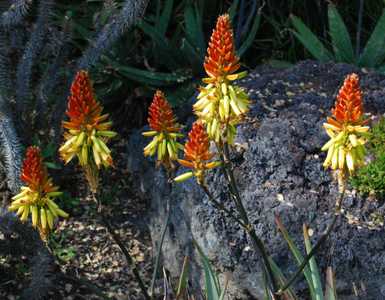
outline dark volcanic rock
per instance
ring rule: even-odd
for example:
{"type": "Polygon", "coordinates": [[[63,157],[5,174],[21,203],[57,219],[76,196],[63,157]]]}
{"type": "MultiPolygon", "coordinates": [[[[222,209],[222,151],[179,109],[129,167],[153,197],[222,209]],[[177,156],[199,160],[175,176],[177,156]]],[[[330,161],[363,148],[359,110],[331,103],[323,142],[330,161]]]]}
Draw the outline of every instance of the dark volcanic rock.
{"type": "MultiPolygon", "coordinates": [[[[286,244],[278,232],[273,217],[278,214],[298,245],[303,251],[302,224],[306,223],[314,230],[313,243],[317,239],[331,221],[337,190],[329,172],[323,170],[322,165],[325,155],[319,150],[328,138],[321,127],[332,106],[337,92],[347,73],[356,72],[360,75],[366,111],[374,115],[383,113],[385,105],[385,76],[374,73],[365,73],[353,66],[342,64],[321,64],[307,60],[289,69],[279,70],[264,66],[254,71],[240,84],[247,89],[254,102],[246,122],[239,127],[233,159],[236,176],[244,203],[259,236],[265,241],[267,248],[278,265],[288,274],[295,270],[295,264],[286,244]]],[[[171,193],[164,174],[154,168],[154,162],[142,157],[142,148],[148,141],[138,132],[132,135],[128,145],[129,169],[137,178],[137,185],[144,197],[150,199],[152,210],[149,217],[149,223],[153,239],[158,242],[161,227],[166,217],[165,205],[170,200],[172,210],[170,229],[167,234],[163,250],[164,264],[175,276],[179,274],[184,255],[190,255],[193,267],[192,284],[198,286],[201,274],[197,265],[199,260],[191,245],[192,237],[197,241],[221,273],[229,272],[231,276],[231,298],[252,299],[261,296],[263,283],[257,257],[250,247],[245,233],[229,219],[220,214],[209,204],[207,199],[193,180],[173,186],[171,193]]],[[[344,203],[344,217],[340,219],[332,236],[316,256],[323,274],[326,266],[331,264],[335,268],[340,299],[358,299],[353,297],[353,285],[360,294],[359,299],[385,299],[385,231],[371,220],[372,213],[384,214],[384,201],[364,199],[349,190],[344,203]]],[[[229,205],[222,177],[217,169],[207,180],[213,193],[229,205]]],[[[297,285],[300,292],[307,286],[302,282],[297,285]]]]}

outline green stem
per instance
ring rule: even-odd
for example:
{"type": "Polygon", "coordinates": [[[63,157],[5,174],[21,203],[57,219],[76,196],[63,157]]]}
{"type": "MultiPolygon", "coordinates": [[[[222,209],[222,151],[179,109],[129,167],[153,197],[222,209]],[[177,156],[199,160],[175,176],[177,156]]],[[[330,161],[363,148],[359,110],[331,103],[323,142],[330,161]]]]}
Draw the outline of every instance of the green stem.
{"type": "Polygon", "coordinates": [[[168,226],[171,213],[171,210],[169,204],[168,206],[168,210],[166,220],[165,222],[162,230],[160,242],[158,246],[156,259],[155,260],[155,265],[153,273],[152,278],[150,289],[150,293],[151,297],[154,297],[154,291],[155,283],[158,272],[160,262],[160,258],[165,236],[168,226]]]}
{"type": "Polygon", "coordinates": [[[229,148],[227,143],[221,143],[218,150],[223,166],[223,170],[227,179],[230,193],[231,194],[237,208],[242,220],[245,225],[244,228],[251,238],[254,249],[259,252],[262,258],[265,271],[268,277],[271,291],[273,292],[278,290],[278,284],[275,277],[269,261],[267,251],[262,240],[258,237],[252,224],[250,223],[247,212],[242,202],[235,178],[233,172],[230,159],[229,158],[230,154],[229,148]]]}
{"type": "Polygon", "coordinates": [[[151,297],[149,296],[143,280],[142,279],[136,264],[134,260],[129,253],[129,252],[121,240],[118,234],[116,234],[112,226],[108,221],[108,217],[104,213],[103,206],[100,200],[96,196],[96,195],[93,191],[92,194],[93,198],[97,205],[97,210],[103,224],[106,228],[108,232],[120,249],[124,255],[126,259],[128,266],[131,267],[133,273],[146,300],[151,300],[151,297]]]}
{"type": "Polygon", "coordinates": [[[232,218],[233,219],[245,229],[247,228],[246,224],[244,224],[242,220],[237,217],[232,210],[227,209],[223,204],[223,203],[217,201],[208,189],[206,185],[204,184],[200,184],[201,187],[204,191],[208,197],[209,199],[218,210],[221,210],[228,214],[228,216],[232,218]]]}
{"type": "Polygon", "coordinates": [[[309,253],[307,255],[304,259],[299,267],[292,277],[283,286],[276,294],[278,295],[282,295],[296,280],[300,275],[310,260],[316,253],[321,246],[326,240],[330,234],[333,230],[337,220],[340,215],[343,198],[344,198],[345,190],[343,190],[343,191],[339,196],[336,202],[335,212],[332,220],[329,226],[325,232],[320,238],[309,253]]]}

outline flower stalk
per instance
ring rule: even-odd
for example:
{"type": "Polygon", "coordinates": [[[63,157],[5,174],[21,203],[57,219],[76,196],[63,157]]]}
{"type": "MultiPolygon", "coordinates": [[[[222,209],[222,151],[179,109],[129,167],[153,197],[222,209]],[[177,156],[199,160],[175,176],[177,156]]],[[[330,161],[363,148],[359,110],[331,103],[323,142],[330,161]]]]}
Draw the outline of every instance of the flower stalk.
{"type": "Polygon", "coordinates": [[[217,142],[226,141],[230,144],[233,144],[237,126],[243,118],[249,109],[249,105],[250,101],[247,94],[243,89],[232,83],[235,80],[240,79],[246,76],[247,72],[234,73],[240,68],[239,57],[236,55],[232,28],[229,15],[225,14],[218,18],[216,26],[211,36],[204,64],[205,71],[209,77],[202,80],[206,85],[200,88],[200,92],[197,98],[199,100],[192,106],[196,115],[205,125],[210,139],[217,142]]]}
{"type": "Polygon", "coordinates": [[[341,209],[346,189],[346,179],[356,171],[356,169],[364,164],[366,139],[365,135],[369,130],[368,121],[364,119],[363,114],[362,93],[359,84],[359,79],[358,75],[353,73],[347,76],[337,96],[335,106],[332,110],[332,117],[327,117],[327,122],[323,125],[330,139],[320,150],[327,151],[327,155],[323,165],[326,168],[330,167],[333,171],[337,172],[337,176],[339,189],[339,195],[336,201],[334,215],[330,224],[324,233],[306,256],[297,270],[287,282],[276,294],[281,296],[283,292],[291,286],[300,275],[310,260],[329,236],[333,230],[337,220],[341,213],[341,209]]]}
{"type": "Polygon", "coordinates": [[[68,99],[68,105],[66,114],[69,118],[68,122],[63,120],[62,125],[65,130],[64,137],[65,142],[59,149],[59,153],[63,161],[67,164],[77,156],[80,165],[83,169],[91,190],[95,193],[98,188],[99,174],[99,170],[103,167],[107,168],[113,166],[113,162],[110,150],[106,144],[109,140],[117,135],[113,130],[111,132],[112,122],[108,120],[109,114],[102,114],[103,108],[96,99],[90,78],[87,71],[82,70],[77,73],[71,88],[71,94],[68,99]]]}

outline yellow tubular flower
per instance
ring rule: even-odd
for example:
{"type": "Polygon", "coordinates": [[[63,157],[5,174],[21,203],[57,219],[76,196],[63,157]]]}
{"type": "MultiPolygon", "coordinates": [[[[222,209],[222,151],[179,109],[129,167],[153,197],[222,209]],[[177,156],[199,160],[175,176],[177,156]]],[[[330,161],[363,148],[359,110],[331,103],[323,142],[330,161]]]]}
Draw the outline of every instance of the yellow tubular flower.
{"type": "Polygon", "coordinates": [[[351,174],[360,166],[364,164],[365,152],[365,146],[366,140],[365,135],[370,129],[366,126],[367,121],[363,119],[363,114],[362,95],[359,84],[359,77],[355,74],[349,74],[346,78],[338,94],[334,109],[332,111],[333,116],[327,118],[327,122],[323,125],[330,139],[320,150],[327,151],[327,155],[323,165],[326,168],[331,167],[332,170],[339,170],[339,179],[343,178],[347,172],[351,174]]]}
{"type": "Polygon", "coordinates": [[[43,240],[46,240],[48,235],[49,231],[53,229],[55,220],[60,216],[66,218],[68,217],[68,214],[59,208],[54,199],[62,194],[62,193],[58,191],[58,187],[54,186],[51,178],[48,177],[48,173],[46,167],[44,166],[39,147],[29,147],[27,150],[26,157],[23,163],[21,178],[28,186],[21,186],[21,192],[13,197],[12,202],[9,208],[10,211],[16,211],[17,214],[22,222],[26,222],[30,213],[33,227],[37,227],[43,240]]]}
{"type": "Polygon", "coordinates": [[[144,149],[144,156],[150,156],[157,155],[157,164],[162,164],[167,168],[173,168],[173,161],[177,160],[179,150],[183,150],[183,146],[177,142],[177,138],[184,137],[180,132],[181,128],[177,123],[172,110],[163,93],[158,90],[155,94],[152,103],[149,108],[149,115],[148,119],[149,125],[152,130],[147,132],[141,133],[145,136],[154,138],[152,140],[144,149]]]}
{"type": "Polygon", "coordinates": [[[66,164],[71,161],[74,157],[78,158],[80,164],[84,170],[92,191],[96,192],[98,184],[98,172],[101,167],[108,167],[113,166],[113,162],[110,150],[106,144],[110,139],[116,136],[116,133],[110,130],[112,122],[108,121],[109,114],[102,114],[102,107],[95,98],[90,79],[86,71],[79,71],[76,76],[71,88],[71,94],[68,100],[68,107],[66,113],[70,121],[63,121],[63,127],[67,130],[64,134],[65,143],[59,149],[60,156],[66,164]]]}
{"type": "Polygon", "coordinates": [[[244,72],[234,74],[240,68],[239,59],[235,53],[233,34],[229,16],[223,15],[218,18],[216,27],[212,34],[206,56],[204,66],[209,77],[202,80],[208,85],[201,87],[197,102],[193,106],[194,111],[197,116],[206,126],[207,132],[211,140],[217,142],[225,140],[232,145],[236,130],[236,126],[242,119],[249,109],[250,100],[244,90],[235,85],[231,84],[232,81],[245,77],[248,73],[244,72]]]}

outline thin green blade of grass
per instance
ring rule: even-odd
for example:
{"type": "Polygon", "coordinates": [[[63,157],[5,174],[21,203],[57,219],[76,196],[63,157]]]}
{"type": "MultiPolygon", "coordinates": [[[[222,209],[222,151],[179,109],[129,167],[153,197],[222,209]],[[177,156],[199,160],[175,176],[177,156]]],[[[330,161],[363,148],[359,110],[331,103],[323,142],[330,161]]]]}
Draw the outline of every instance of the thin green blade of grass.
{"type": "MultiPolygon", "coordinates": [[[[276,216],[275,220],[278,227],[284,238],[288,244],[290,250],[295,258],[297,262],[298,266],[300,266],[304,259],[301,253],[295,244],[278,216],[276,216]]],[[[303,271],[303,273],[308,284],[310,293],[312,297],[313,300],[316,295],[316,294],[313,282],[311,271],[308,264],[306,266],[303,271]]]]}
{"type": "Polygon", "coordinates": [[[291,21],[296,31],[293,32],[296,37],[302,44],[310,53],[313,57],[322,62],[329,61],[333,59],[333,55],[326,49],[322,43],[314,33],[303,23],[301,19],[291,14],[291,21]]]}
{"type": "Polygon", "coordinates": [[[264,271],[263,275],[263,279],[264,295],[264,300],[272,300],[272,298],[270,294],[267,282],[266,274],[264,271]]]}
{"type": "Polygon", "coordinates": [[[226,294],[229,280],[228,274],[226,274],[224,286],[223,291],[222,289],[221,294],[219,300],[224,300],[224,298],[226,294]]]}
{"type": "MultiPolygon", "coordinates": [[[[309,264],[313,283],[315,291],[315,300],[321,300],[325,299],[323,297],[322,284],[318,267],[315,259],[315,255],[309,260],[309,264]]],[[[307,254],[309,254],[312,249],[312,247],[308,231],[306,224],[304,224],[303,227],[303,231],[305,246],[307,254]]]]}
{"type": "Polygon", "coordinates": [[[329,266],[326,271],[326,275],[325,292],[325,300],[337,300],[337,296],[336,289],[334,273],[331,267],[329,266]]]}
{"type": "Polygon", "coordinates": [[[205,284],[206,300],[218,300],[220,299],[220,295],[221,293],[218,280],[216,275],[213,271],[210,265],[210,263],[207,257],[203,252],[199,245],[198,245],[196,241],[193,241],[196,248],[201,258],[202,263],[205,276],[205,284]]]}
{"type": "Polygon", "coordinates": [[[385,34],[384,36],[385,29],[385,10],[384,10],[371,35],[367,43],[359,60],[359,65],[369,67],[375,67],[382,63],[381,59],[385,56],[385,34]]]}
{"type": "Polygon", "coordinates": [[[181,273],[179,279],[178,286],[177,290],[176,295],[177,300],[180,299],[182,299],[183,295],[182,293],[184,293],[187,287],[188,278],[189,264],[189,260],[187,256],[185,256],[183,264],[181,273]]]}
{"type": "Polygon", "coordinates": [[[329,4],[328,8],[329,30],[329,34],[330,34],[335,56],[338,62],[354,63],[355,61],[354,51],[353,47],[349,33],[341,16],[338,12],[336,8],[333,4],[329,4]]]}
{"type": "MultiPolygon", "coordinates": [[[[271,265],[274,276],[278,279],[280,286],[283,286],[287,281],[287,280],[283,274],[282,270],[279,267],[270,256],[269,258],[269,262],[271,265]]],[[[285,292],[284,295],[286,300],[296,300],[298,299],[295,293],[292,288],[293,287],[289,287],[285,292]]]]}

